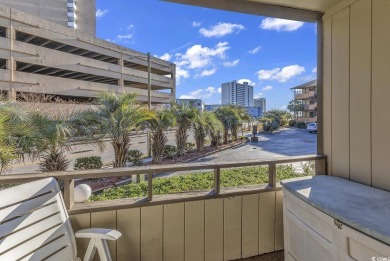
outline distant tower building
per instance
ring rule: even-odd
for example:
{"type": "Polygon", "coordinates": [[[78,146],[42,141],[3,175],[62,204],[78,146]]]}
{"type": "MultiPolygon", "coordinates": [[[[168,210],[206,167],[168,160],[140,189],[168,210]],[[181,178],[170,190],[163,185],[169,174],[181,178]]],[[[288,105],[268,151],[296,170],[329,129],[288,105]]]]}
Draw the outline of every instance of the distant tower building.
{"type": "Polygon", "coordinates": [[[266,113],[266,98],[257,98],[259,99],[254,99],[254,106],[257,107],[261,107],[262,109],[263,114],[265,111],[266,113]]]}
{"type": "Polygon", "coordinates": [[[95,0],[84,0],[80,1],[72,0],[0,0],[0,3],[12,8],[22,11],[44,19],[79,31],[87,34],[95,36],[96,32],[96,7],[95,0]]]}
{"type": "Polygon", "coordinates": [[[204,102],[200,99],[176,99],[176,103],[180,105],[184,104],[185,105],[191,107],[197,108],[199,110],[203,112],[205,107],[204,102]]]}
{"type": "Polygon", "coordinates": [[[233,82],[224,83],[221,85],[222,89],[222,104],[226,104],[239,105],[245,107],[250,107],[254,105],[253,94],[253,86],[249,85],[248,81],[241,84],[236,81],[231,81],[233,82]]]}

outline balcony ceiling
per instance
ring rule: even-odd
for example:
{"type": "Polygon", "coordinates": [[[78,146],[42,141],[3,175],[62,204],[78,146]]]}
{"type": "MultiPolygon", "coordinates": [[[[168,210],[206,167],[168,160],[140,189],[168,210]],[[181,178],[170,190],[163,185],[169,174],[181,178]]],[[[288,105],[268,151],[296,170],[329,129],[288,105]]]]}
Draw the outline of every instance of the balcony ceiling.
{"type": "Polygon", "coordinates": [[[325,11],[343,0],[161,0],[163,1],[172,2],[191,5],[224,10],[245,13],[249,14],[273,17],[295,20],[314,22],[320,18],[325,11]]]}

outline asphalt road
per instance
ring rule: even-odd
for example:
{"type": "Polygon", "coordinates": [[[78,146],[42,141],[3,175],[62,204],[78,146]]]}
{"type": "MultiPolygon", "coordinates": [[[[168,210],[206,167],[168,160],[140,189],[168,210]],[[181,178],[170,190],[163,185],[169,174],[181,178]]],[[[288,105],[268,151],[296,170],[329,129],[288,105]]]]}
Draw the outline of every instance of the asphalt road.
{"type": "Polygon", "coordinates": [[[225,162],[236,161],[259,160],[274,160],[280,158],[295,156],[301,156],[305,155],[316,154],[317,135],[309,133],[305,130],[293,128],[284,129],[272,134],[261,134],[255,135],[259,138],[259,142],[250,142],[238,147],[220,152],[197,160],[194,162],[225,162]]]}
{"type": "MultiPolygon", "coordinates": [[[[294,129],[283,129],[278,132],[271,134],[258,134],[259,142],[250,142],[238,147],[220,152],[194,161],[195,162],[226,162],[235,161],[258,160],[269,160],[292,156],[308,155],[316,153],[316,141],[317,135],[308,133],[306,130],[294,129]]],[[[95,156],[100,156],[105,164],[113,161],[113,150],[109,142],[105,142],[106,148],[103,152],[99,152],[94,146],[86,144],[74,146],[72,152],[68,154],[68,159],[71,161],[69,169],[72,169],[75,160],[80,157],[95,156]]],[[[39,172],[37,162],[29,162],[28,160],[24,163],[14,166],[13,174],[32,173],[39,172]]],[[[131,143],[131,148],[139,150],[145,154],[147,153],[146,144],[146,135],[134,136],[131,143]]],[[[174,145],[174,133],[170,132],[168,135],[169,144],[174,145]]],[[[192,135],[190,135],[190,141],[193,141],[192,135]]]]}

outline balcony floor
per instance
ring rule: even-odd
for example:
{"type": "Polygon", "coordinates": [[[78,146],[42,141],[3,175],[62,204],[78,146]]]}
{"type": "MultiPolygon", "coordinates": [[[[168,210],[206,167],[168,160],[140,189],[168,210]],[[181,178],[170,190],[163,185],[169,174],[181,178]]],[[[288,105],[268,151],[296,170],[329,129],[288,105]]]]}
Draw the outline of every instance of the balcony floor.
{"type": "Polygon", "coordinates": [[[284,251],[280,251],[272,253],[271,253],[258,256],[249,258],[242,259],[236,260],[239,261],[283,261],[284,259],[284,251]]]}

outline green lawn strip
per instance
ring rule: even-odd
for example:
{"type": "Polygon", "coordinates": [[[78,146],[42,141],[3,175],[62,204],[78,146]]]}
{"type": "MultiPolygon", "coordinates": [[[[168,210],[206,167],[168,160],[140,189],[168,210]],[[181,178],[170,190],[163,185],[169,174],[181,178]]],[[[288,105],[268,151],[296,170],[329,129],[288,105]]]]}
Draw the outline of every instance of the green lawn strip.
{"type": "MultiPolygon", "coordinates": [[[[153,181],[153,195],[170,194],[186,191],[199,190],[208,190],[212,189],[214,180],[213,174],[210,170],[209,172],[203,172],[184,174],[179,176],[175,176],[167,178],[155,178],[153,181]]],[[[221,187],[231,187],[248,185],[263,184],[268,182],[268,167],[258,166],[256,167],[249,167],[229,169],[223,169],[221,172],[221,187]]],[[[126,198],[134,198],[146,196],[148,187],[147,182],[143,182],[136,184],[130,184],[104,190],[101,194],[91,196],[90,201],[99,201],[126,198]]],[[[277,166],[277,181],[309,174],[300,174],[296,173],[291,165],[284,165],[280,166],[277,166]]]]}

